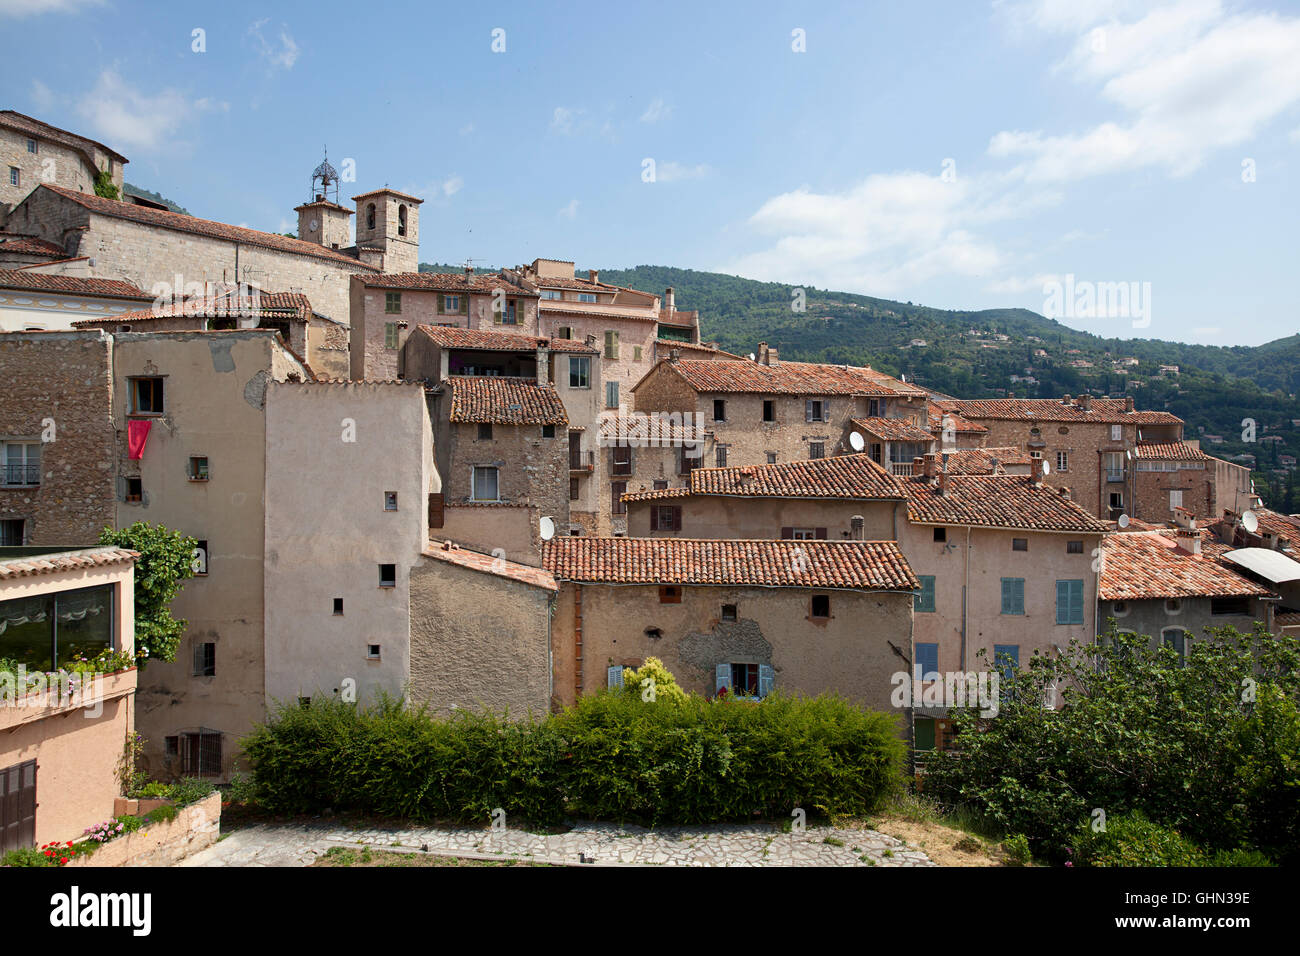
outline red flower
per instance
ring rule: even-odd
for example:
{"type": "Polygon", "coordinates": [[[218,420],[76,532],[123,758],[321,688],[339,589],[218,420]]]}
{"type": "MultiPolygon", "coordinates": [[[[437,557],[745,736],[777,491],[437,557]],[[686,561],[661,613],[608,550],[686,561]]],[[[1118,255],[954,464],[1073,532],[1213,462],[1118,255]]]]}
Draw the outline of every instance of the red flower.
{"type": "Polygon", "coordinates": [[[60,861],[61,865],[65,865],[68,861],[68,857],[62,857],[60,861]]]}

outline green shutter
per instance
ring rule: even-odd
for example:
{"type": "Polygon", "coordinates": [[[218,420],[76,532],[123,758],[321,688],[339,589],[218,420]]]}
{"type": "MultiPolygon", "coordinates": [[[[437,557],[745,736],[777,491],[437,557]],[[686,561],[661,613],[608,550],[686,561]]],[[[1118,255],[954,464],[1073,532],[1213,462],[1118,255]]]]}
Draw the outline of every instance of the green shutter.
{"type": "Polygon", "coordinates": [[[438,301],[438,314],[445,314],[446,310],[446,296],[442,293],[438,293],[437,299],[438,301]]]}
{"type": "Polygon", "coordinates": [[[469,309],[469,296],[468,291],[459,296],[459,312],[463,315],[468,315],[469,309]]]}
{"type": "Polygon", "coordinates": [[[914,604],[914,612],[933,612],[935,608],[935,576],[921,575],[917,577],[921,586],[915,593],[914,604]]]}
{"type": "Polygon", "coordinates": [[[1056,601],[1057,605],[1056,624],[1061,625],[1070,623],[1072,595],[1070,586],[1071,582],[1066,580],[1057,580],[1056,585],[1057,592],[1056,601]]]}

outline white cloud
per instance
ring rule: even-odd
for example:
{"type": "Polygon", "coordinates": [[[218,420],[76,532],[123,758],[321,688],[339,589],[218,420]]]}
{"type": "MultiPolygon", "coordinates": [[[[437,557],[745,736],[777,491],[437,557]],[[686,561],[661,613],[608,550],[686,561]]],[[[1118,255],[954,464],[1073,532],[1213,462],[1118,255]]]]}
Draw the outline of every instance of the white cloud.
{"type": "Polygon", "coordinates": [[[575,127],[575,123],[586,110],[564,107],[555,107],[551,123],[551,129],[564,135],[573,134],[575,127]]]}
{"type": "MultiPolygon", "coordinates": [[[[1101,83],[1099,94],[1123,115],[1085,130],[1055,135],[1037,131],[1001,131],[991,138],[988,151],[991,156],[1021,160],[1019,171],[1029,182],[1063,181],[1147,167],[1163,168],[1173,175],[1184,175],[1198,168],[1212,151],[1245,143],[1276,118],[1300,103],[1300,19],[1269,13],[1227,14],[1217,0],[1176,0],[1129,22],[1105,21],[1097,45],[1092,34],[1083,35],[1057,68],[1082,82],[1101,83]]],[[[1068,5],[1039,0],[1028,20],[1050,29],[1055,25],[1086,26],[1124,4],[1084,3],[1072,18],[1063,12],[1068,5]]]]}
{"type": "Polygon", "coordinates": [[[267,40],[262,29],[268,22],[268,17],[252,22],[247,34],[254,39],[259,55],[273,69],[291,70],[299,56],[299,49],[297,43],[289,33],[286,25],[282,25],[279,32],[278,46],[267,40]]]}
{"type": "Polygon", "coordinates": [[[579,204],[579,200],[573,199],[558,211],[558,215],[562,218],[572,220],[576,218],[578,208],[579,204]]]}
{"type": "Polygon", "coordinates": [[[1012,276],[984,284],[984,291],[996,294],[1018,295],[1030,292],[1041,292],[1047,283],[1063,281],[1061,276],[1045,273],[1026,277],[1012,276]]]}
{"type": "Polygon", "coordinates": [[[460,191],[464,184],[463,178],[458,175],[453,175],[442,181],[440,188],[445,197],[449,197],[460,191]]]}
{"type": "Polygon", "coordinates": [[[57,97],[49,87],[39,79],[32,79],[32,102],[38,110],[47,111],[51,109],[57,101],[57,97]]]}
{"type": "Polygon", "coordinates": [[[78,11],[84,8],[103,5],[104,0],[0,0],[0,17],[23,18],[48,13],[65,13],[78,11]]]}
{"type": "Polygon", "coordinates": [[[640,121],[644,123],[655,123],[670,118],[672,111],[672,107],[666,104],[662,98],[654,98],[645,111],[640,117],[640,121]]]}
{"type": "Polygon", "coordinates": [[[692,179],[697,179],[709,175],[712,170],[707,164],[699,164],[692,166],[683,164],[673,161],[666,161],[656,164],[656,181],[665,182],[671,182],[692,179]]]}
{"type": "Polygon", "coordinates": [[[228,104],[214,102],[205,98],[191,101],[179,90],[165,89],[152,94],[144,93],[133,87],[111,68],[100,73],[95,88],[80,99],[79,113],[105,142],[114,147],[128,150],[133,148],[154,149],[172,140],[180,129],[198,118],[201,113],[217,109],[228,109],[228,104]]]}

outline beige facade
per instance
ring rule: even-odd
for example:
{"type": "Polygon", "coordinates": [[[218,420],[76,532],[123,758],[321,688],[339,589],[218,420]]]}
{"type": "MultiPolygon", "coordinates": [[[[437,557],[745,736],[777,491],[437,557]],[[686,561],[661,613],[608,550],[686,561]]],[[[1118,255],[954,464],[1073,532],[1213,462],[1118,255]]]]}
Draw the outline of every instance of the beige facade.
{"type": "Polygon", "coordinates": [[[60,330],[72,330],[74,322],[92,319],[109,319],[148,306],[153,300],[141,292],[138,298],[97,295],[90,292],[80,293],[9,287],[0,280],[0,332],[60,330]]]}
{"type": "Polygon", "coordinates": [[[628,533],[634,537],[670,537],[737,539],[772,539],[785,537],[797,529],[799,535],[828,540],[899,540],[899,525],[906,519],[903,501],[848,499],[804,499],[780,497],[737,497],[694,494],[688,497],[628,501],[628,533]],[[660,518],[652,529],[652,510],[681,508],[680,530],[669,526],[660,518]]]}
{"type": "Polygon", "coordinates": [[[86,193],[93,193],[97,172],[106,171],[121,195],[126,158],[103,145],[9,110],[0,111],[0,225],[4,225],[6,214],[40,184],[47,183],[86,193]]]}

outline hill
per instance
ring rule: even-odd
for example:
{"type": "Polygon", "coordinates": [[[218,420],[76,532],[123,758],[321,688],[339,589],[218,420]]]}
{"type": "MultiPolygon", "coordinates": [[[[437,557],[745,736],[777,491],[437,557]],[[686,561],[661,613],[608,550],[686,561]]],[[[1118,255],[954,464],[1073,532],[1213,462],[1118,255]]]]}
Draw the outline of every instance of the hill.
{"type": "Polygon", "coordinates": [[[129,183],[124,183],[124,194],[133,195],[164,205],[173,212],[190,215],[187,209],[153,191],[142,188],[129,183]]]}

